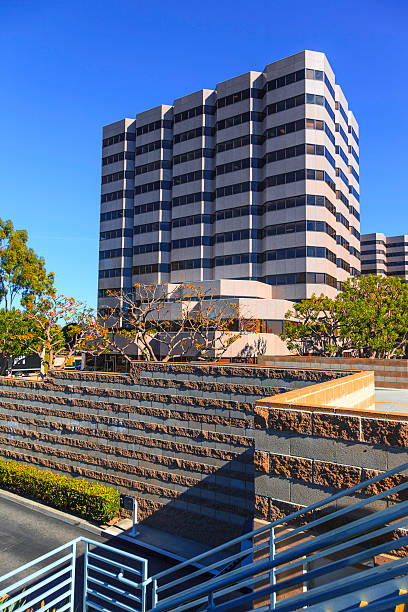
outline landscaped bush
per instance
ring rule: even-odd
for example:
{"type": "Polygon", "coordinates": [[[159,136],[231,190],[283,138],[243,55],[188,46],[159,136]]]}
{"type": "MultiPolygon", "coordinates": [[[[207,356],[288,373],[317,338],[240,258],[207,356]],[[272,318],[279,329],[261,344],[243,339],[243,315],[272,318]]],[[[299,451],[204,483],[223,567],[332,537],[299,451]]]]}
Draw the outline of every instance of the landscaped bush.
{"type": "Polygon", "coordinates": [[[101,523],[108,521],[113,518],[119,509],[120,494],[117,490],[100,484],[88,482],[82,479],[77,479],[57,474],[13,461],[0,459],[0,487],[24,496],[32,497],[58,509],[101,523]]]}

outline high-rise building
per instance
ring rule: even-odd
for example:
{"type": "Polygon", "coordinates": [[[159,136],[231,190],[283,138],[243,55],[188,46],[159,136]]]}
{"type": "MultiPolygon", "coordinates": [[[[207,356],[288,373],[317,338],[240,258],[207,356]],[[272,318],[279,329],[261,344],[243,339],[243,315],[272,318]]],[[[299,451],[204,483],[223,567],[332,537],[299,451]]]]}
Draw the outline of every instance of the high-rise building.
{"type": "Polygon", "coordinates": [[[361,273],[365,275],[371,274],[385,276],[399,276],[408,282],[408,235],[404,235],[388,237],[381,233],[370,233],[361,236],[361,273]]]}
{"type": "Polygon", "coordinates": [[[264,72],[250,72],[217,84],[215,90],[204,89],[175,100],[173,105],[162,105],[103,127],[99,284],[99,307],[105,302],[108,289],[129,289],[135,282],[152,283],[231,279],[257,280],[272,285],[274,297],[293,300],[309,297],[313,292],[334,295],[346,277],[360,272],[359,162],[358,125],[325,55],[319,52],[305,51],[265,66],[264,72]]]}

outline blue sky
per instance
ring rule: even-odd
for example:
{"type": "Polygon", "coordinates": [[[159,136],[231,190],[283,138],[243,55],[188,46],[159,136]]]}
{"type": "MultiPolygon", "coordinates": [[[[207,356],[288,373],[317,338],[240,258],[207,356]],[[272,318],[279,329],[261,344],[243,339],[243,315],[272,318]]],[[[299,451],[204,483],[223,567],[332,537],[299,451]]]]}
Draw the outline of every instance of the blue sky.
{"type": "Polygon", "coordinates": [[[0,218],[11,218],[17,227],[28,229],[31,246],[47,261],[47,268],[55,272],[57,288],[64,293],[87,301],[92,307],[96,304],[100,181],[101,126],[114,121],[203,88],[212,88],[218,82],[250,70],[261,70],[268,63],[307,48],[325,52],[360,124],[362,232],[382,231],[389,234],[408,233],[407,197],[406,193],[408,125],[407,114],[408,87],[407,0],[361,0],[334,2],[315,0],[275,0],[251,2],[240,0],[168,1],[118,0],[35,0],[0,0],[0,43],[1,73],[0,218]]]}

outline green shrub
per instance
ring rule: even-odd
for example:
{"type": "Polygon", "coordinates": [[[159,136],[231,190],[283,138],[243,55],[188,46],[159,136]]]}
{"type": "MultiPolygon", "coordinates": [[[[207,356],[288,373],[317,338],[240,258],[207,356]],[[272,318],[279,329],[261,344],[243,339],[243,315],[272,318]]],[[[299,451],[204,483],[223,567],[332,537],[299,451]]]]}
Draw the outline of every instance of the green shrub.
{"type": "Polygon", "coordinates": [[[13,461],[0,459],[0,488],[10,490],[20,495],[35,498],[62,511],[66,511],[84,518],[100,523],[108,521],[114,517],[119,509],[120,492],[107,486],[57,474],[13,461]]]}

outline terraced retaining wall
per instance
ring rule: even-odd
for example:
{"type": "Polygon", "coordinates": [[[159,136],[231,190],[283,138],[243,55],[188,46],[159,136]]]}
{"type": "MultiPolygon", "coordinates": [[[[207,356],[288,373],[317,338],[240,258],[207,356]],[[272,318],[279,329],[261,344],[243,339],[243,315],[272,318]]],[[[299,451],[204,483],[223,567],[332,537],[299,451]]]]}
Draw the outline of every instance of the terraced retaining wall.
{"type": "Polygon", "coordinates": [[[141,519],[159,527],[212,544],[225,540],[251,528],[258,488],[254,464],[255,404],[257,399],[271,397],[289,390],[336,379],[345,373],[252,367],[170,364],[141,364],[135,381],[125,375],[94,373],[61,372],[44,382],[19,379],[0,378],[0,456],[110,484],[138,498],[141,519]]]}
{"type": "Polygon", "coordinates": [[[308,357],[293,355],[291,356],[263,356],[257,358],[257,363],[263,366],[270,366],[284,368],[288,367],[293,368],[324,369],[348,370],[357,371],[374,371],[375,375],[375,383],[377,387],[408,389],[408,359],[374,359],[352,358],[333,358],[312,356],[308,357]]]}
{"type": "MultiPolygon", "coordinates": [[[[285,516],[301,508],[326,498],[341,489],[351,487],[378,474],[408,462],[408,414],[393,412],[384,413],[359,407],[342,407],[338,405],[320,405],[317,397],[313,403],[307,404],[293,398],[294,391],[277,396],[258,400],[255,411],[255,453],[254,460],[256,468],[255,488],[256,498],[256,517],[269,521],[285,516]]],[[[367,488],[365,493],[371,496],[381,491],[381,487],[390,488],[400,483],[403,476],[396,474],[386,482],[367,488]]],[[[383,508],[388,503],[394,503],[395,499],[376,502],[376,510],[383,508]]],[[[344,498],[340,504],[355,502],[355,498],[344,498]]],[[[360,373],[359,378],[364,377],[368,373],[360,373]]]]}

